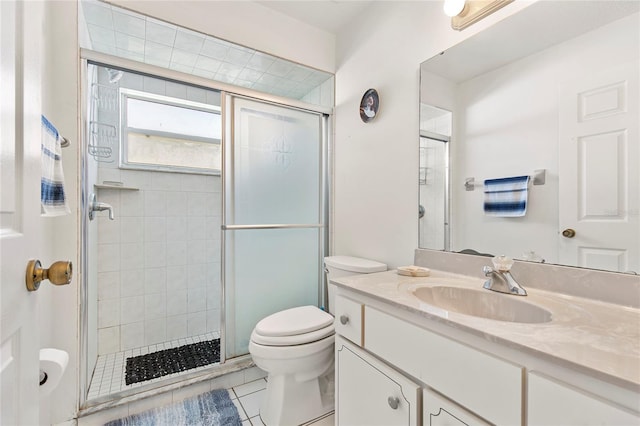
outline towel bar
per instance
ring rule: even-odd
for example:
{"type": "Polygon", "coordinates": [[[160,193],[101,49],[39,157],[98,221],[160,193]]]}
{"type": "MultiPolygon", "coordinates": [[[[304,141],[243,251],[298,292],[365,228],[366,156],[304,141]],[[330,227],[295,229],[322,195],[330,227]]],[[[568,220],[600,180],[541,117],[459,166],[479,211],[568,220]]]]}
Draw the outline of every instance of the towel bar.
{"type": "MultiPolygon", "coordinates": [[[[533,185],[544,185],[546,182],[546,169],[539,169],[534,171],[532,177],[531,175],[531,180],[533,185]]],[[[480,187],[484,184],[475,182],[475,177],[469,177],[465,179],[464,185],[466,191],[474,191],[476,186],[480,187]]]]}
{"type": "Polygon", "coordinates": [[[60,138],[62,139],[61,143],[61,147],[66,147],[70,146],[70,143],[68,139],[64,137],[60,138]]]}

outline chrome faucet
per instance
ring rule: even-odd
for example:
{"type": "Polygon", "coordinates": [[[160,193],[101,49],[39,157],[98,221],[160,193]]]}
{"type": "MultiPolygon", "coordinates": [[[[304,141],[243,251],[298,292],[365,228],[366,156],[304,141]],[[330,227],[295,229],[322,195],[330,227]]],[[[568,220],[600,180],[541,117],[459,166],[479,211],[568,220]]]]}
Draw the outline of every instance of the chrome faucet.
{"type": "Polygon", "coordinates": [[[484,282],[483,288],[494,291],[515,295],[526,296],[527,292],[523,287],[519,285],[511,274],[510,269],[514,262],[513,260],[503,255],[492,258],[493,268],[484,265],[483,270],[484,276],[490,278],[484,282]]]}

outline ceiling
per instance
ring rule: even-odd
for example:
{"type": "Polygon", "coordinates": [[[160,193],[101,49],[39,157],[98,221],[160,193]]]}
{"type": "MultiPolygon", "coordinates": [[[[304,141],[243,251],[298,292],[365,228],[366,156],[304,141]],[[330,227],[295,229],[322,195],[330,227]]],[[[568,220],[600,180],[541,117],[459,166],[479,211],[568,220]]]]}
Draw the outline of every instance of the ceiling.
{"type": "MultiPolygon", "coordinates": [[[[81,0],[82,14],[92,46],[82,46],[93,50],[222,82],[284,97],[303,100],[307,102],[328,106],[332,105],[333,98],[319,94],[325,92],[319,87],[330,78],[331,74],[293,63],[283,59],[158,20],[96,0],[81,0]]],[[[331,1],[305,2],[305,4],[325,4],[331,10],[331,1]]],[[[281,3],[297,3],[292,0],[281,3]]],[[[297,7],[290,5],[293,10],[297,7]]]]}
{"type": "Polygon", "coordinates": [[[367,0],[260,0],[256,0],[257,3],[315,27],[331,33],[336,34],[347,25],[355,20],[373,1],[367,0]]]}

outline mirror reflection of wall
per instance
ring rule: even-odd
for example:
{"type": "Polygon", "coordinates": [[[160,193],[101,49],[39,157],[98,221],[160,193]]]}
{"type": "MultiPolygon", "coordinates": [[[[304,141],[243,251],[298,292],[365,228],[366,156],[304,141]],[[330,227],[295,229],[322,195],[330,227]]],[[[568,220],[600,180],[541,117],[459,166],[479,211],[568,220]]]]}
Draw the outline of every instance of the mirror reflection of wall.
{"type": "MultiPolygon", "coordinates": [[[[640,271],[640,223],[638,212],[638,196],[640,192],[638,124],[638,67],[640,48],[638,4],[615,2],[619,7],[611,8],[611,2],[539,2],[472,38],[424,63],[421,68],[421,103],[452,109],[454,124],[451,140],[451,251],[473,249],[484,253],[503,254],[522,259],[616,271],[640,271]],[[491,217],[483,213],[484,196],[482,186],[466,192],[464,180],[472,176],[479,185],[486,179],[532,174],[535,169],[546,169],[546,185],[530,186],[526,216],[516,218],[491,217]],[[575,238],[562,237],[564,228],[576,229],[575,238]],[[532,31],[531,26],[544,26],[545,31],[532,31]],[[580,20],[568,19],[580,10],[580,20]],[[461,54],[464,45],[471,46],[461,54]]],[[[421,233],[420,247],[438,248],[421,233]]]]}
{"type": "Polygon", "coordinates": [[[421,110],[419,158],[419,198],[420,202],[419,215],[419,246],[440,250],[449,250],[448,213],[448,170],[449,144],[452,127],[452,112],[429,105],[421,104],[421,110]]]}

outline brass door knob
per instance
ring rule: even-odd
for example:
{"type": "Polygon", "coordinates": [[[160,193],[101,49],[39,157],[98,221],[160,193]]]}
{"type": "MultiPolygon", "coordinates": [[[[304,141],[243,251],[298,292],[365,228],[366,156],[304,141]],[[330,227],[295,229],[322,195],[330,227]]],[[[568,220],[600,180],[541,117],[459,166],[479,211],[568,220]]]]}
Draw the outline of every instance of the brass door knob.
{"type": "Polygon", "coordinates": [[[568,238],[572,238],[576,235],[576,231],[573,229],[569,228],[562,231],[562,236],[568,238]]]}
{"type": "Polygon", "coordinates": [[[26,286],[29,291],[34,291],[38,290],[41,281],[48,280],[55,285],[65,285],[70,283],[72,278],[72,263],[69,261],[59,261],[55,262],[47,269],[42,268],[41,262],[38,260],[30,260],[28,263],[26,273],[26,286]]]}

